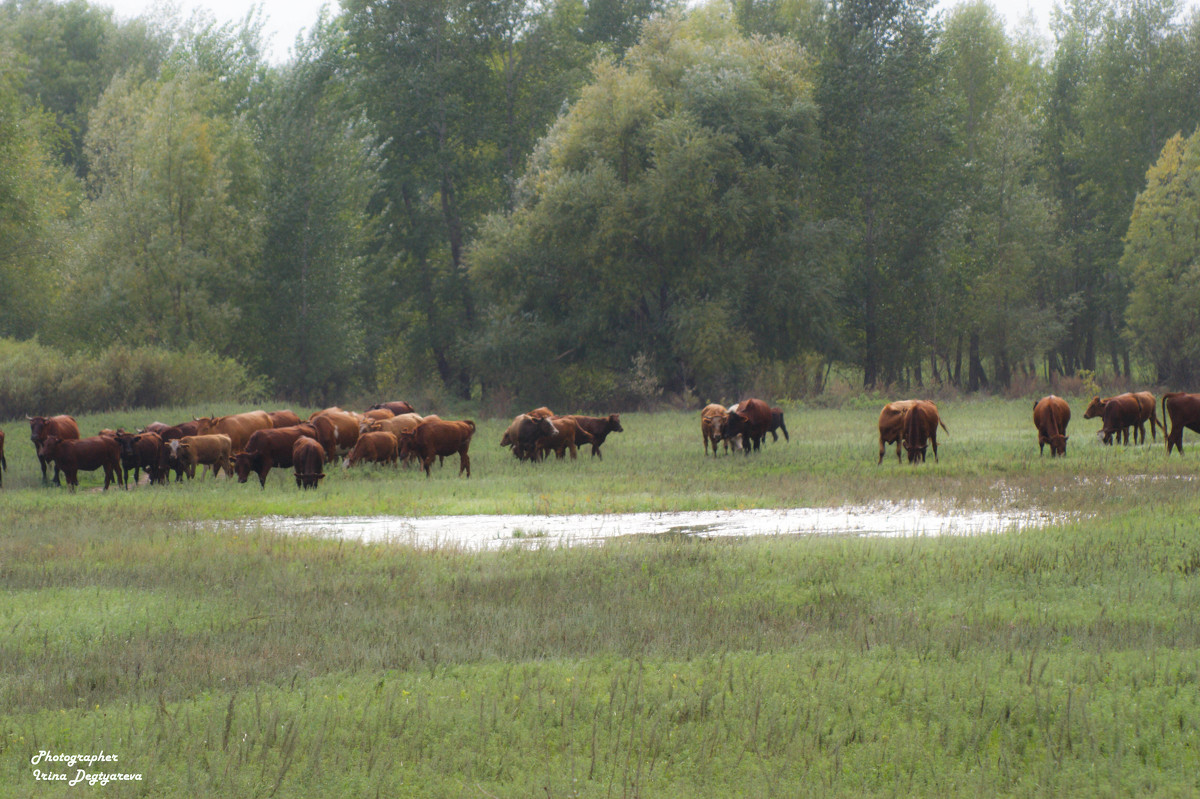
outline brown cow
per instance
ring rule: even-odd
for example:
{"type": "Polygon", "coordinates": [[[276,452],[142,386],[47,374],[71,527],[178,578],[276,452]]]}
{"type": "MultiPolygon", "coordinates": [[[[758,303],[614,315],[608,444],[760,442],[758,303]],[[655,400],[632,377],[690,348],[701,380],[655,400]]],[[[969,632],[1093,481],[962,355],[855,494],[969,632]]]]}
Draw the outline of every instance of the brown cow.
{"type": "Polygon", "coordinates": [[[877,461],[877,466],[881,463],[888,444],[895,443],[896,449],[897,462],[900,463],[900,452],[904,435],[904,427],[906,414],[918,400],[891,401],[883,407],[878,420],[879,438],[879,457],[877,461]]]}
{"type": "Polygon", "coordinates": [[[558,459],[563,459],[568,449],[573,460],[577,458],[577,442],[581,437],[586,442],[590,442],[592,438],[589,432],[581,429],[575,420],[568,416],[553,416],[549,420],[554,429],[553,433],[539,436],[535,441],[533,456],[534,461],[543,459],[550,450],[554,451],[558,459]]]}
{"type": "Polygon", "coordinates": [[[120,461],[120,448],[115,438],[108,436],[97,436],[79,439],[61,439],[51,434],[43,442],[38,452],[49,460],[53,460],[65,476],[69,488],[73,493],[78,484],[78,471],[93,471],[102,467],[105,473],[104,490],[107,490],[110,484],[124,485],[120,461]]]}
{"type": "Polygon", "coordinates": [[[936,432],[940,419],[935,404],[919,399],[907,412],[904,419],[904,446],[908,454],[909,464],[924,463],[926,460],[926,451],[931,442],[937,461],[937,451],[936,432]]]}
{"type": "MultiPolygon", "coordinates": [[[[68,415],[60,415],[52,417],[37,416],[33,417],[26,417],[30,424],[31,431],[30,438],[38,455],[39,463],[41,467],[43,483],[47,483],[47,464],[53,462],[52,458],[48,459],[41,454],[42,445],[48,437],[54,436],[61,440],[76,440],[80,438],[79,428],[74,418],[68,415]]],[[[59,467],[55,463],[53,481],[55,485],[61,485],[59,467]]]]}
{"type": "Polygon", "coordinates": [[[317,488],[320,480],[324,478],[323,468],[326,458],[325,453],[320,443],[311,437],[302,436],[293,444],[292,460],[297,487],[302,489],[317,488]]]}
{"type": "MultiPolygon", "coordinates": [[[[397,436],[403,432],[411,431],[425,419],[416,413],[407,413],[382,419],[365,418],[360,424],[360,435],[367,432],[389,432],[397,436]]],[[[435,419],[440,417],[430,416],[435,419]]]]}
{"type": "Polygon", "coordinates": [[[398,456],[398,439],[392,432],[377,431],[365,433],[361,435],[350,453],[343,462],[343,467],[348,468],[362,462],[390,463],[394,466],[397,462],[398,456]]]}
{"type": "Polygon", "coordinates": [[[389,409],[385,408],[374,408],[368,410],[360,415],[360,423],[365,423],[371,421],[388,419],[393,418],[397,415],[389,409]]]}
{"type": "Polygon", "coordinates": [[[196,435],[201,436],[217,434],[227,436],[230,440],[233,453],[242,452],[254,431],[273,428],[270,416],[265,411],[257,410],[238,414],[216,417],[195,418],[198,428],[196,435]]]}
{"type": "Polygon", "coordinates": [[[258,474],[260,481],[260,487],[265,488],[265,480],[272,467],[288,468],[293,465],[292,457],[293,447],[296,441],[303,436],[313,437],[317,431],[310,422],[284,428],[258,430],[250,437],[245,450],[235,456],[233,466],[239,483],[246,483],[251,472],[258,474]]]}
{"type": "Polygon", "coordinates": [[[1174,392],[1164,394],[1161,401],[1164,421],[1170,419],[1170,432],[1166,433],[1167,450],[1168,456],[1175,446],[1183,456],[1183,429],[1187,428],[1200,433],[1200,394],[1174,392]]]}
{"type": "Polygon", "coordinates": [[[1035,403],[1033,411],[1033,420],[1038,433],[1039,454],[1044,456],[1044,446],[1049,442],[1053,457],[1065,454],[1068,437],[1066,433],[1071,414],[1069,404],[1059,396],[1049,395],[1035,403]]]}
{"type": "MultiPolygon", "coordinates": [[[[164,445],[161,449],[158,469],[163,486],[167,484],[170,470],[175,472],[175,479],[178,483],[186,473],[186,466],[177,458],[175,453],[170,447],[166,446],[167,442],[198,434],[199,423],[194,420],[169,427],[164,427],[154,431],[160,436],[164,445]]],[[[143,432],[151,432],[150,428],[159,423],[154,423],[146,427],[143,432]]]]}
{"type": "Polygon", "coordinates": [[[1084,414],[1085,419],[1098,417],[1102,419],[1102,428],[1098,435],[1105,444],[1112,444],[1114,434],[1123,439],[1125,444],[1129,444],[1129,429],[1134,428],[1133,438],[1135,445],[1140,440],[1144,443],[1145,433],[1144,424],[1148,419],[1151,423],[1151,433],[1156,441],[1155,426],[1163,426],[1157,419],[1153,395],[1148,392],[1128,393],[1106,398],[1093,397],[1084,414]]]}
{"type": "Polygon", "coordinates": [[[520,414],[515,418],[506,431],[500,442],[500,446],[510,446],[515,457],[522,461],[532,460],[535,453],[537,440],[542,437],[555,434],[557,429],[548,417],[533,417],[527,414],[520,414]]]}
{"type": "Polygon", "coordinates": [[[190,478],[194,478],[197,465],[210,465],[214,478],[219,470],[229,476],[233,475],[232,456],[232,442],[229,436],[224,434],[203,434],[194,436],[187,436],[167,443],[167,447],[184,466],[190,478]]]}
{"type": "Polygon", "coordinates": [[[701,413],[701,430],[706,456],[711,441],[714,458],[717,454],[717,441],[723,441],[725,451],[728,452],[729,446],[728,440],[724,438],[724,427],[728,413],[725,407],[716,403],[705,406],[701,413]]]}
{"type": "Polygon", "coordinates": [[[785,437],[785,441],[790,442],[790,438],[785,424],[782,409],[772,406],[771,411],[772,417],[770,425],[766,430],[773,435],[773,442],[777,442],[778,438],[777,430],[781,430],[785,437]]]}
{"type": "Polygon", "coordinates": [[[470,477],[469,445],[476,428],[475,423],[470,420],[453,421],[433,420],[427,419],[410,433],[404,433],[400,438],[400,457],[406,457],[411,451],[419,457],[428,477],[430,476],[430,468],[435,457],[452,455],[457,452],[460,457],[460,477],[463,471],[470,477]]]}
{"type": "Polygon", "coordinates": [[[115,437],[120,448],[120,456],[123,478],[126,488],[130,487],[130,472],[133,472],[133,485],[137,483],[142,469],[145,469],[151,484],[158,482],[162,443],[161,437],[155,433],[143,433],[133,434],[120,429],[115,437]]]}
{"type": "Polygon", "coordinates": [[[529,411],[526,415],[536,419],[537,418],[549,418],[555,415],[548,407],[543,406],[536,409],[529,411]]]}
{"type": "Polygon", "coordinates": [[[315,415],[310,420],[317,432],[316,438],[322,445],[326,453],[327,462],[334,462],[338,457],[348,454],[357,442],[360,432],[358,419],[354,414],[336,409],[327,409],[315,415]]]}
{"type": "Polygon", "coordinates": [[[267,412],[274,429],[280,429],[295,426],[300,424],[301,420],[297,414],[289,409],[271,412],[267,412]]]}
{"type": "Polygon", "coordinates": [[[408,413],[414,413],[415,409],[410,403],[403,401],[392,401],[390,402],[380,403],[370,406],[369,411],[383,409],[390,410],[393,414],[397,416],[408,413]]]}
{"type": "Polygon", "coordinates": [[[731,439],[738,435],[742,436],[742,450],[748,456],[751,447],[756,451],[760,450],[762,440],[771,425],[772,417],[771,408],[764,401],[751,397],[730,407],[724,427],[723,435],[727,438],[731,439]]]}
{"type": "Polygon", "coordinates": [[[0,487],[2,487],[3,471],[7,470],[7,463],[4,454],[4,442],[5,438],[3,430],[0,430],[0,487]]]}
{"type": "Polygon", "coordinates": [[[623,432],[623,427],[621,426],[619,414],[611,414],[606,417],[595,417],[576,415],[572,415],[565,417],[575,421],[579,429],[575,442],[577,446],[582,446],[586,443],[592,443],[591,454],[603,460],[600,448],[610,432],[623,432]],[[584,432],[592,438],[589,442],[583,437],[584,432]]]}

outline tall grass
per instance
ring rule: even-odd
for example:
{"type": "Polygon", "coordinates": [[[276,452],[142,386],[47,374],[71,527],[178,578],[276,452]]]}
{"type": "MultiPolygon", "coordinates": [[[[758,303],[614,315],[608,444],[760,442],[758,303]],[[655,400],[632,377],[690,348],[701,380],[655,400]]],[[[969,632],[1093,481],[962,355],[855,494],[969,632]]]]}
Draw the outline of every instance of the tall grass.
{"type": "Polygon", "coordinates": [[[316,498],[272,477],[266,490],[215,480],[156,490],[67,495],[29,480],[0,494],[0,630],[0,796],[59,796],[82,790],[33,783],[29,758],[38,750],[117,753],[123,770],[144,773],[144,782],[105,786],[115,796],[896,796],[1183,796],[1200,792],[1194,757],[1200,738],[1200,535],[1191,456],[1167,460],[1161,447],[1104,448],[1074,429],[1067,459],[1039,459],[1021,402],[946,407],[941,463],[916,468],[877,458],[869,411],[792,413],[792,438],[749,458],[704,459],[690,416],[631,415],[600,461],[519,465],[498,447],[500,424],[489,421],[495,453],[480,450],[471,481],[382,469],[333,475],[316,498]],[[693,507],[726,502],[772,506],[926,496],[951,505],[1019,503],[1089,511],[1084,521],[1041,530],[969,538],[701,540],[672,536],[617,541],[595,548],[470,552],[280,536],[250,528],[231,534],[181,520],[252,515],[269,506],[324,513],[363,505],[430,514],[488,506],[631,508],[695,496],[693,507]]]}

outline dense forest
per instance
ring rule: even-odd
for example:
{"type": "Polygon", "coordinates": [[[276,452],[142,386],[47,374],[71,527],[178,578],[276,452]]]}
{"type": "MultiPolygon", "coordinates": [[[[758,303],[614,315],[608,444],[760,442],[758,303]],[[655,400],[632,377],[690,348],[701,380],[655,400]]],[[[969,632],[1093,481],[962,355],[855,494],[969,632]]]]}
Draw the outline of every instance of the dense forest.
{"type": "Polygon", "coordinates": [[[1200,381],[1200,21],[1171,0],[1071,0],[1054,8],[1051,39],[1011,31],[984,0],[969,0],[938,14],[927,0],[715,0],[691,8],[669,0],[347,0],[315,23],[282,66],[266,60],[256,14],[235,25],[169,15],[119,21],[107,7],[82,1],[2,0],[0,29],[0,356],[31,370],[46,360],[136,370],[149,353],[179,373],[190,362],[280,397],[315,404],[357,392],[429,392],[503,407],[524,401],[590,407],[670,396],[708,401],[755,390],[796,398],[820,390],[832,369],[871,389],[897,384],[989,391],[1096,372],[1190,389],[1200,381]]]}

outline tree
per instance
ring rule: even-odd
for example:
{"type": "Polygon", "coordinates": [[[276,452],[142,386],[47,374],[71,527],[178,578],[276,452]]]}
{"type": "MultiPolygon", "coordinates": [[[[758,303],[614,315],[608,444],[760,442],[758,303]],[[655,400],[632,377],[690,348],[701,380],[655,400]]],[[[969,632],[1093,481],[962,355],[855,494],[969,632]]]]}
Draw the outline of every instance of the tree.
{"type": "Polygon", "coordinates": [[[744,39],[717,18],[703,14],[651,22],[621,65],[605,60],[596,65],[594,80],[538,146],[519,185],[515,211],[490,219],[471,254],[472,272],[482,293],[497,299],[497,310],[485,320],[473,345],[476,366],[486,384],[518,396],[540,391],[542,396],[597,395],[596,385],[613,388],[638,365],[669,391],[719,392],[761,353],[785,358],[819,342],[831,290],[821,269],[810,178],[816,162],[816,112],[812,100],[811,66],[798,46],[785,40],[744,39]]]}
{"type": "Polygon", "coordinates": [[[1166,141],[1158,160],[1147,173],[1145,189],[1136,198],[1120,266],[1130,277],[1132,286],[1126,319],[1136,348],[1156,367],[1158,381],[1179,388],[1192,388],[1200,378],[1200,132],[1184,140],[1179,134],[1166,141]]]}

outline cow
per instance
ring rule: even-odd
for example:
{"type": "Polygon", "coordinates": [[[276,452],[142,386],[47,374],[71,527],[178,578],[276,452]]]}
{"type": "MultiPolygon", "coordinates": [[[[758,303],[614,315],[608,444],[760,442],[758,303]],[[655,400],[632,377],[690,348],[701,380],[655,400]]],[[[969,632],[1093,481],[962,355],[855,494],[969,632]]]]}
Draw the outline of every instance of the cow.
{"type": "Polygon", "coordinates": [[[186,465],[180,461],[173,450],[165,444],[171,441],[198,434],[199,423],[195,421],[188,421],[180,424],[151,431],[151,427],[160,423],[154,423],[144,428],[142,432],[156,432],[160,437],[164,445],[161,449],[158,466],[158,471],[162,484],[166,485],[171,471],[175,471],[175,479],[178,483],[186,473],[186,465]]]}
{"type": "Polygon", "coordinates": [[[548,407],[543,406],[530,411],[526,415],[535,418],[549,418],[555,415],[548,407]]]}
{"type": "Polygon", "coordinates": [[[251,435],[256,431],[262,429],[269,429],[273,427],[270,416],[264,411],[257,410],[238,414],[216,417],[193,418],[198,423],[197,436],[218,434],[227,436],[230,440],[233,454],[243,451],[251,435]]]}
{"type": "Polygon", "coordinates": [[[770,407],[763,401],[755,398],[751,398],[730,407],[724,427],[723,436],[730,439],[738,435],[742,436],[742,446],[744,453],[748,456],[751,446],[756,451],[760,450],[762,440],[771,424],[772,415],[770,407]]]}
{"type": "Polygon", "coordinates": [[[292,454],[292,461],[297,487],[302,489],[317,488],[320,480],[324,479],[323,466],[326,460],[326,455],[320,443],[316,440],[307,436],[300,436],[293,445],[292,454]]]}
{"type": "Polygon", "coordinates": [[[784,421],[783,412],[779,407],[771,407],[771,421],[767,430],[773,437],[773,442],[777,442],[778,438],[777,430],[783,431],[786,443],[791,441],[784,421]]]}
{"type": "Polygon", "coordinates": [[[414,413],[415,409],[410,403],[403,401],[392,401],[390,402],[380,403],[370,406],[369,411],[384,409],[391,411],[396,416],[408,413],[414,413]]]}
{"type": "Polygon", "coordinates": [[[321,444],[326,453],[327,462],[334,462],[338,457],[348,454],[353,448],[358,439],[360,432],[358,418],[353,414],[337,409],[326,409],[310,419],[317,432],[316,438],[321,444]]]}
{"type": "Polygon", "coordinates": [[[728,440],[724,439],[724,427],[728,414],[727,408],[716,403],[707,405],[702,411],[700,425],[706,456],[711,441],[714,458],[717,454],[717,442],[723,441],[726,453],[729,448],[728,440]]]}
{"type": "Polygon", "coordinates": [[[244,450],[234,457],[233,468],[239,483],[246,483],[251,472],[257,474],[260,480],[260,487],[265,488],[265,481],[272,467],[288,468],[293,465],[292,455],[294,443],[302,436],[315,437],[316,429],[310,422],[287,427],[259,430],[252,434],[244,450]]]}
{"type": "Polygon", "coordinates": [[[295,426],[300,424],[301,420],[297,414],[289,409],[267,412],[273,428],[278,429],[295,426]]]}
{"type": "Polygon", "coordinates": [[[120,448],[115,438],[107,436],[96,436],[87,438],[61,439],[57,436],[51,435],[44,439],[39,450],[39,455],[55,462],[56,468],[60,468],[72,493],[78,485],[78,471],[93,471],[102,467],[105,474],[104,491],[113,483],[124,485],[120,461],[120,448]]]}
{"type": "Polygon", "coordinates": [[[390,419],[398,415],[386,408],[372,408],[359,415],[360,420],[360,424],[372,421],[390,419]]]}
{"type": "Polygon", "coordinates": [[[400,438],[400,457],[407,457],[408,453],[413,453],[419,458],[428,478],[434,458],[458,453],[460,457],[460,477],[464,470],[470,478],[469,444],[476,428],[475,424],[472,420],[448,421],[427,419],[410,432],[402,434],[400,438]]]}
{"type": "Polygon", "coordinates": [[[611,432],[623,432],[623,427],[621,426],[619,414],[611,414],[606,417],[595,417],[576,415],[564,417],[574,420],[579,430],[575,442],[577,446],[582,446],[586,443],[591,443],[591,455],[603,459],[600,447],[611,432]],[[584,434],[590,436],[590,442],[584,438],[584,434]]]}
{"type": "Polygon", "coordinates": [[[932,438],[935,461],[937,457],[936,428],[939,424],[942,429],[948,431],[938,412],[936,404],[929,401],[912,399],[891,402],[885,405],[880,414],[878,422],[879,438],[879,454],[877,465],[881,463],[888,444],[896,443],[897,462],[900,463],[900,451],[905,439],[908,412],[919,403],[930,406],[934,421],[933,428],[927,432],[926,438],[932,438]]]}
{"type": "Polygon", "coordinates": [[[214,478],[219,470],[229,476],[233,475],[232,456],[232,441],[227,434],[200,434],[186,437],[168,442],[167,447],[183,465],[189,477],[194,478],[197,465],[210,465],[214,478]]]}
{"type": "Polygon", "coordinates": [[[171,426],[161,422],[157,422],[148,423],[145,427],[136,429],[136,433],[152,432],[160,435],[167,430],[171,428],[171,426]]]}
{"type": "MultiPolygon", "coordinates": [[[[582,440],[586,443],[592,442],[592,436],[585,430],[581,429],[574,419],[568,416],[555,416],[548,419],[554,429],[553,433],[537,436],[534,446],[533,460],[542,460],[548,451],[553,450],[559,459],[565,458],[566,451],[570,450],[571,460],[577,459],[577,441],[582,440]]],[[[534,421],[546,421],[543,419],[534,421]]]]}
{"type": "MultiPolygon", "coordinates": [[[[61,440],[76,440],[80,438],[79,428],[74,418],[68,415],[60,415],[51,417],[40,416],[26,417],[30,424],[30,438],[38,455],[39,463],[41,467],[43,484],[47,482],[47,464],[53,462],[52,458],[47,458],[41,454],[42,445],[48,437],[53,436],[61,440]]],[[[55,485],[61,485],[59,467],[55,462],[53,481],[55,485]]]]}
{"type": "Polygon", "coordinates": [[[941,420],[937,407],[933,402],[925,400],[916,400],[909,410],[904,425],[905,440],[904,445],[909,454],[909,463],[916,463],[918,458],[923,463],[926,459],[926,449],[931,443],[936,462],[938,460],[937,431],[939,424],[948,434],[948,430],[941,420]]]}
{"type": "Polygon", "coordinates": [[[398,439],[392,432],[368,432],[360,436],[354,447],[343,463],[343,468],[348,468],[362,462],[389,463],[395,466],[398,459],[398,439]]]}
{"type": "Polygon", "coordinates": [[[1084,414],[1085,419],[1100,417],[1103,423],[1098,435],[1105,444],[1112,444],[1114,434],[1123,438],[1125,444],[1129,445],[1129,429],[1134,428],[1133,440],[1136,445],[1139,439],[1144,443],[1145,433],[1144,424],[1148,419],[1151,423],[1151,435],[1156,441],[1155,426],[1163,427],[1165,435],[1167,430],[1157,419],[1153,395],[1148,392],[1140,392],[1136,394],[1127,393],[1107,398],[1093,397],[1084,414]]]}
{"type": "Polygon", "coordinates": [[[1033,409],[1033,419],[1038,435],[1039,453],[1044,456],[1044,445],[1050,444],[1052,457],[1065,455],[1068,437],[1066,433],[1071,414],[1069,404],[1059,396],[1049,395],[1036,402],[1033,409]]]}
{"type": "Polygon", "coordinates": [[[1173,392],[1163,395],[1161,402],[1163,420],[1170,420],[1170,431],[1165,435],[1168,456],[1176,446],[1183,456],[1183,429],[1187,428],[1200,433],[1200,394],[1173,392]]]}
{"type": "Polygon", "coordinates": [[[0,430],[0,488],[3,484],[3,472],[7,470],[7,463],[4,454],[4,440],[5,438],[3,430],[0,430]]]}
{"type": "MultiPolygon", "coordinates": [[[[425,419],[416,413],[407,413],[380,419],[364,418],[359,425],[360,435],[367,432],[390,432],[398,436],[401,432],[411,431],[425,419]]],[[[437,419],[441,417],[431,415],[429,418],[437,419]]]]}
{"type": "Polygon", "coordinates": [[[163,443],[159,435],[151,432],[129,433],[122,429],[117,432],[116,439],[119,445],[122,474],[126,488],[130,487],[130,472],[134,473],[132,485],[137,483],[142,469],[144,468],[151,484],[159,482],[159,470],[163,443]]]}
{"type": "Polygon", "coordinates": [[[527,414],[520,414],[515,418],[506,431],[500,442],[501,446],[510,446],[514,456],[523,461],[532,459],[535,452],[537,440],[542,437],[554,435],[558,430],[548,417],[539,416],[535,418],[527,414]]]}

